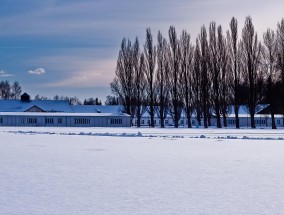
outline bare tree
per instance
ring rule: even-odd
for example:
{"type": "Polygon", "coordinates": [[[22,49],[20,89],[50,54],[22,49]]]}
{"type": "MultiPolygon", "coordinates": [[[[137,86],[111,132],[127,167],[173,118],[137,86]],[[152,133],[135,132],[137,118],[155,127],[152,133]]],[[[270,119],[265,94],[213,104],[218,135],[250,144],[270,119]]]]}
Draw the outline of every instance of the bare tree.
{"type": "Polygon", "coordinates": [[[20,99],[21,93],[22,92],[21,87],[19,83],[20,82],[15,81],[11,86],[11,98],[14,99],[20,99]]]}
{"type": "Polygon", "coordinates": [[[245,65],[244,75],[246,76],[246,80],[248,85],[248,109],[250,114],[251,122],[251,128],[255,128],[255,124],[254,117],[256,109],[256,106],[260,99],[261,93],[261,89],[260,87],[262,83],[261,76],[259,68],[261,55],[261,44],[258,40],[257,33],[255,32],[251,17],[246,17],[245,25],[242,31],[243,58],[245,65]]]}
{"type": "Polygon", "coordinates": [[[0,95],[1,99],[2,99],[6,100],[11,98],[11,87],[9,83],[9,81],[5,80],[7,81],[1,81],[0,84],[0,95]]]}
{"type": "Polygon", "coordinates": [[[213,104],[213,108],[216,116],[217,124],[217,128],[221,128],[221,121],[220,112],[221,114],[220,107],[220,88],[221,76],[220,71],[221,73],[220,62],[221,60],[220,51],[218,48],[218,44],[216,32],[216,24],[215,22],[211,22],[209,28],[209,67],[210,77],[212,80],[212,85],[213,91],[212,89],[213,104]]]}
{"type": "Polygon", "coordinates": [[[240,103],[240,90],[241,74],[239,64],[239,59],[238,38],[238,24],[237,20],[233,17],[231,20],[230,25],[230,31],[227,32],[228,43],[229,51],[229,65],[232,76],[231,74],[233,84],[231,90],[232,88],[232,94],[231,94],[234,107],[235,119],[236,128],[240,128],[239,115],[238,115],[240,103]]]}
{"type": "Polygon", "coordinates": [[[195,111],[196,116],[198,124],[199,125],[201,125],[202,110],[201,108],[202,104],[201,83],[201,70],[202,72],[201,65],[201,57],[199,40],[197,38],[196,40],[193,62],[193,72],[192,76],[193,82],[192,88],[193,96],[193,108],[195,111]]]}
{"type": "Polygon", "coordinates": [[[231,79],[232,79],[230,75],[228,63],[229,56],[228,55],[227,41],[223,34],[221,25],[219,25],[218,28],[218,34],[217,45],[218,49],[217,54],[218,67],[220,76],[220,106],[221,114],[223,118],[223,123],[224,127],[227,127],[227,115],[229,114],[230,94],[231,94],[230,89],[231,84],[232,86],[231,79]]]}
{"type": "MultiPolygon", "coordinates": [[[[280,96],[281,94],[281,99],[280,106],[284,107],[284,17],[279,24],[278,22],[277,29],[277,62],[276,66],[280,73],[280,77],[281,91],[280,96]]],[[[282,113],[284,116],[284,108],[282,108],[282,113]]],[[[284,117],[283,119],[283,127],[284,125],[284,117]]]]}
{"type": "Polygon", "coordinates": [[[182,79],[181,80],[183,96],[185,111],[187,119],[188,124],[188,128],[192,128],[191,121],[191,116],[193,108],[192,81],[192,76],[193,64],[192,66],[193,60],[194,48],[191,43],[190,40],[190,34],[189,34],[184,30],[182,33],[180,40],[181,60],[181,75],[182,79]]]}
{"type": "Polygon", "coordinates": [[[119,105],[119,98],[114,96],[109,95],[107,96],[106,97],[105,105],[119,105]]]}
{"type": "Polygon", "coordinates": [[[150,122],[150,126],[153,127],[154,127],[154,114],[155,116],[154,107],[154,84],[155,74],[156,54],[156,48],[153,43],[153,40],[151,30],[152,29],[148,28],[146,30],[146,39],[145,43],[144,48],[146,71],[147,88],[148,94],[149,106],[150,122]]]}
{"type": "Polygon", "coordinates": [[[204,123],[204,128],[208,128],[208,124],[209,124],[208,120],[210,112],[209,110],[210,108],[210,102],[209,93],[210,85],[209,87],[208,63],[209,55],[208,51],[208,47],[207,34],[205,26],[203,24],[199,37],[200,47],[200,51],[201,75],[201,89],[202,105],[201,103],[202,108],[204,123]]]}
{"type": "Polygon", "coordinates": [[[165,128],[165,124],[164,120],[166,119],[168,112],[169,100],[168,102],[169,92],[169,71],[168,50],[168,46],[167,42],[165,38],[163,38],[162,34],[159,30],[157,40],[158,41],[157,46],[157,69],[155,83],[155,89],[157,96],[157,106],[155,106],[156,112],[161,122],[161,128],[165,128]]]}
{"type": "Polygon", "coordinates": [[[174,26],[170,26],[169,33],[169,40],[170,46],[169,53],[170,71],[171,69],[170,80],[170,88],[171,105],[170,112],[174,121],[174,125],[177,129],[179,125],[179,120],[181,116],[182,108],[182,100],[181,95],[182,95],[180,87],[181,86],[180,82],[181,82],[180,61],[180,51],[179,42],[177,36],[176,31],[174,26]]]}
{"type": "Polygon", "coordinates": [[[133,66],[132,64],[133,60],[132,51],[133,51],[131,43],[132,42],[128,39],[127,41],[124,37],[121,44],[121,49],[118,56],[116,69],[115,73],[116,75],[112,83],[111,84],[111,89],[114,94],[119,97],[123,104],[125,109],[125,112],[133,117],[134,112],[133,114],[131,107],[132,107],[133,91],[134,87],[133,86],[133,66]]]}
{"type": "Polygon", "coordinates": [[[276,59],[277,47],[276,40],[276,36],[273,30],[269,29],[267,29],[267,30],[263,35],[263,44],[264,42],[263,51],[263,64],[264,70],[266,74],[267,93],[267,97],[270,105],[270,109],[272,124],[272,129],[276,129],[275,118],[274,116],[275,112],[275,97],[274,99],[275,93],[275,84],[277,80],[276,59]]]}
{"type": "Polygon", "coordinates": [[[137,127],[141,127],[141,118],[144,113],[146,109],[145,103],[146,97],[146,91],[145,66],[145,58],[143,52],[142,54],[140,53],[139,44],[139,43],[137,36],[134,44],[133,47],[133,58],[134,78],[134,83],[133,102],[135,115],[137,119],[137,127]]]}

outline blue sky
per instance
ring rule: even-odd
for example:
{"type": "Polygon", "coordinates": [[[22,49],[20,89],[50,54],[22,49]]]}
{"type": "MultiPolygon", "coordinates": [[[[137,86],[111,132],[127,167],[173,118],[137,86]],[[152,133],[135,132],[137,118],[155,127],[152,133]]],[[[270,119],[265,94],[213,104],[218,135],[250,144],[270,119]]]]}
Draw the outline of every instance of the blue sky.
{"type": "Polygon", "coordinates": [[[277,23],[283,18],[284,2],[277,0],[266,1],[262,0],[217,0],[213,1],[207,0],[145,0],[141,1],[133,0],[1,0],[0,5],[0,80],[19,81],[23,89],[33,97],[38,94],[43,96],[52,97],[56,94],[60,95],[77,96],[81,99],[92,97],[98,97],[104,101],[106,96],[111,94],[109,84],[114,76],[116,61],[121,41],[124,36],[133,40],[138,35],[141,46],[144,42],[146,28],[150,27],[155,38],[159,29],[166,37],[169,25],[174,25],[179,33],[185,28],[192,36],[194,42],[202,24],[208,25],[211,20],[223,26],[225,32],[228,28],[232,15],[238,19],[240,32],[246,16],[251,15],[256,29],[261,37],[263,32],[268,28],[276,29],[277,23]]]}

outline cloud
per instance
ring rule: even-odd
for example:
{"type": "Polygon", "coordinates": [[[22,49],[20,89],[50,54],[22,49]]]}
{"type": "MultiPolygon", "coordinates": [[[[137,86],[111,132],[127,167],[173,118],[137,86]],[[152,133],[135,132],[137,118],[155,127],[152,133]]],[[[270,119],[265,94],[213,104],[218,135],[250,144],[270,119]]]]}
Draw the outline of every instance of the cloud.
{"type": "Polygon", "coordinates": [[[36,75],[41,75],[45,73],[45,70],[43,68],[39,68],[37,69],[28,71],[29,74],[36,75]]]}
{"type": "Polygon", "coordinates": [[[0,77],[10,77],[15,75],[11,74],[10,74],[2,70],[0,72],[0,77]]]}
{"type": "MultiPolygon", "coordinates": [[[[112,80],[114,76],[114,72],[116,60],[114,59],[107,59],[98,61],[90,60],[84,60],[79,58],[77,59],[73,59],[73,63],[70,64],[70,68],[67,76],[65,71],[60,70],[66,75],[61,77],[54,81],[45,85],[51,87],[73,87],[77,88],[88,87],[95,87],[108,86],[112,80]]],[[[63,58],[60,59],[64,61],[63,58]]]]}

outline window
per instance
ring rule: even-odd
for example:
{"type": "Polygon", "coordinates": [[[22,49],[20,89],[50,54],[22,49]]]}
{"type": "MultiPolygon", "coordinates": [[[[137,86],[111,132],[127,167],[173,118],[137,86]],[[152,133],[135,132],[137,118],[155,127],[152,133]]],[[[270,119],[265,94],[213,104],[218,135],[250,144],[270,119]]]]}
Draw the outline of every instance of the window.
{"type": "Polygon", "coordinates": [[[265,125],[266,123],[267,122],[263,119],[257,119],[256,121],[255,119],[255,124],[261,125],[265,125]]]}
{"type": "Polygon", "coordinates": [[[45,121],[46,124],[53,124],[54,123],[54,119],[52,118],[46,118],[45,121]]]}
{"type": "Polygon", "coordinates": [[[82,124],[80,125],[90,124],[90,119],[82,118],[75,118],[74,120],[74,124],[82,124]]]}
{"type": "Polygon", "coordinates": [[[235,120],[233,119],[228,119],[227,122],[227,124],[232,125],[236,124],[235,123],[235,120]]]}
{"type": "Polygon", "coordinates": [[[167,120],[165,120],[165,124],[168,125],[169,123],[169,121],[167,120]]]}
{"type": "Polygon", "coordinates": [[[62,124],[62,118],[58,118],[58,124],[62,124]]]}
{"type": "Polygon", "coordinates": [[[144,124],[144,120],[143,119],[141,124],[144,124]]]}
{"type": "Polygon", "coordinates": [[[277,119],[277,124],[280,125],[281,124],[281,120],[279,119],[277,119]]]}
{"type": "Polygon", "coordinates": [[[0,122],[2,125],[3,121],[3,118],[0,118],[0,122]]]}
{"type": "Polygon", "coordinates": [[[156,120],[154,120],[154,124],[156,125],[156,120]]]}
{"type": "Polygon", "coordinates": [[[36,124],[37,122],[37,118],[28,118],[27,121],[28,124],[36,124]]]}
{"type": "Polygon", "coordinates": [[[195,120],[192,120],[192,125],[195,125],[195,120]]]}
{"type": "Polygon", "coordinates": [[[181,120],[181,124],[184,124],[184,120],[181,120]]]}
{"type": "Polygon", "coordinates": [[[122,119],[111,119],[111,124],[122,124],[122,119]]]}

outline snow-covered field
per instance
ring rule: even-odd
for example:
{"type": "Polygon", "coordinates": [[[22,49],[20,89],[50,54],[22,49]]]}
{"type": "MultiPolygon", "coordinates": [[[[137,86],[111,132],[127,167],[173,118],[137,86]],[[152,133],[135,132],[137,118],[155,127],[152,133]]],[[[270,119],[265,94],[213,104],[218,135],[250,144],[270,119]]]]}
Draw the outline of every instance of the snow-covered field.
{"type": "Polygon", "coordinates": [[[252,129],[169,129],[129,128],[26,128],[0,127],[0,215],[135,215],[212,214],[284,214],[284,130],[252,129]]]}

